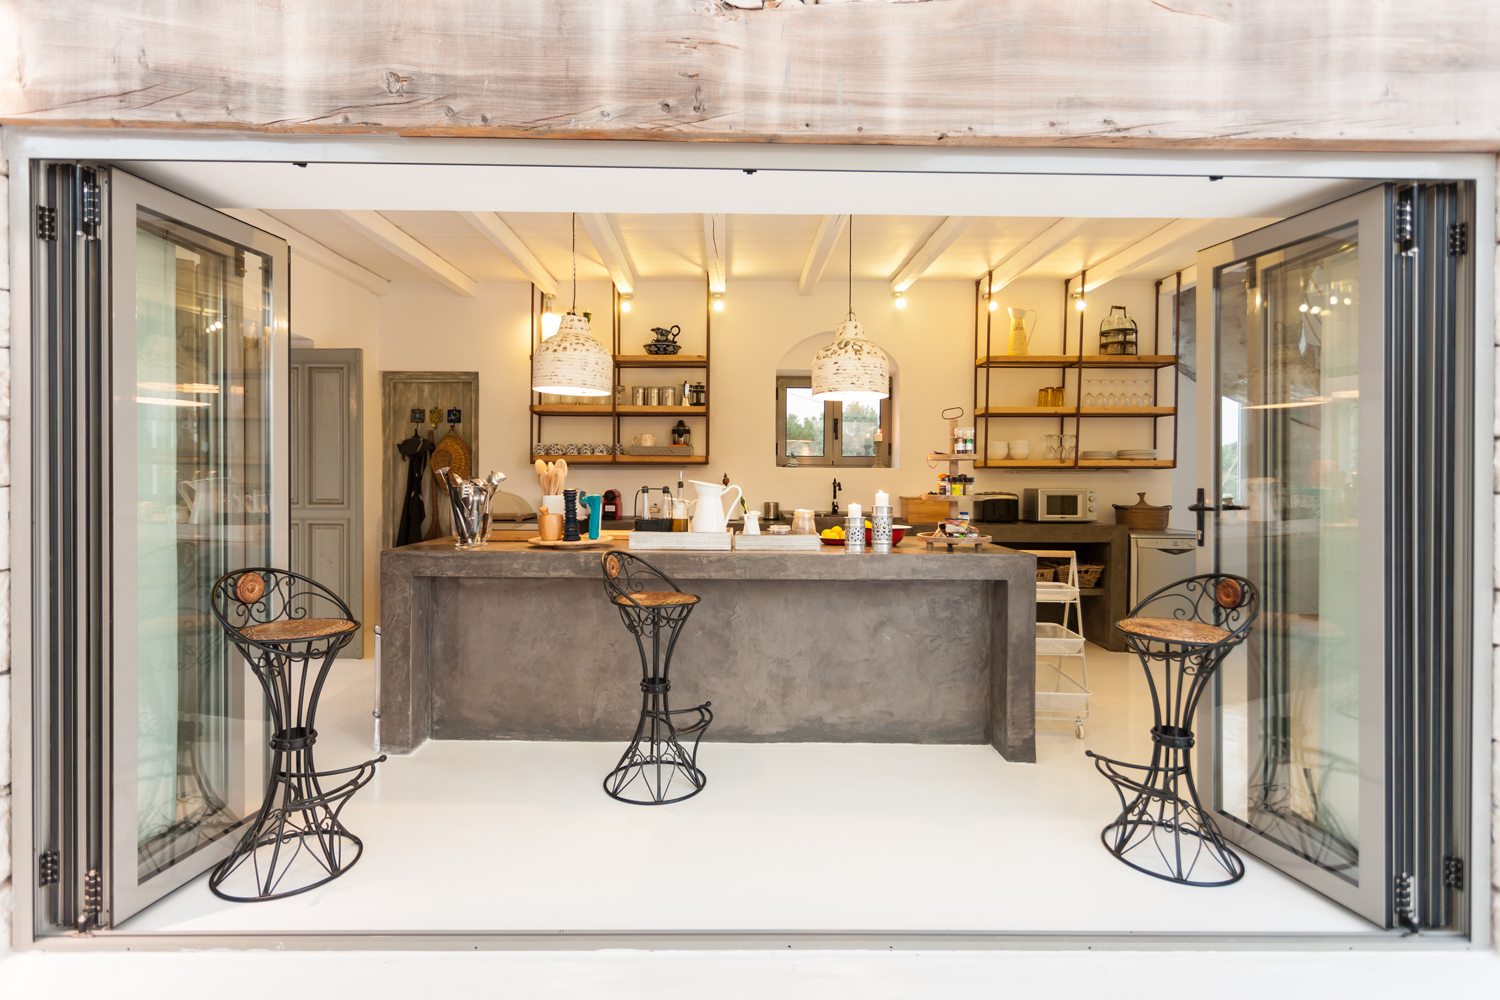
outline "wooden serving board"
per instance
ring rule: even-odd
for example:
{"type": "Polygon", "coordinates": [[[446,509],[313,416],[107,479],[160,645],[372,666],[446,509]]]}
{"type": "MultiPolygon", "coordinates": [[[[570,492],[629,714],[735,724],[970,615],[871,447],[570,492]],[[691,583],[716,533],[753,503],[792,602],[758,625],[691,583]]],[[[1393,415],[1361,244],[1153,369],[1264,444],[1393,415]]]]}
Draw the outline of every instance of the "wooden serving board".
{"type": "Polygon", "coordinates": [[[537,547],[567,549],[580,549],[600,546],[610,544],[610,539],[603,537],[596,539],[582,538],[576,541],[556,540],[545,540],[537,536],[526,539],[529,544],[537,547]]]}

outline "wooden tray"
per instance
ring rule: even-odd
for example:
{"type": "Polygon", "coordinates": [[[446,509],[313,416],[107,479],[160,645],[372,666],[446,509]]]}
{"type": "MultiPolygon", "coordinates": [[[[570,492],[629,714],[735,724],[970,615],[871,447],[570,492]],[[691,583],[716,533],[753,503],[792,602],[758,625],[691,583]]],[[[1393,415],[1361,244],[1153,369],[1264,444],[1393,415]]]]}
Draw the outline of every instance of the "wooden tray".
{"type": "Polygon", "coordinates": [[[578,549],[594,547],[610,544],[610,540],[601,536],[599,539],[593,539],[583,538],[577,541],[551,540],[544,540],[539,536],[527,539],[528,543],[536,547],[570,549],[578,549]]]}
{"type": "Polygon", "coordinates": [[[989,543],[993,540],[988,536],[979,536],[971,538],[949,538],[937,532],[918,533],[917,537],[924,541],[927,551],[932,551],[937,545],[946,545],[947,552],[952,552],[955,547],[971,547],[978,552],[984,545],[989,543]]]}

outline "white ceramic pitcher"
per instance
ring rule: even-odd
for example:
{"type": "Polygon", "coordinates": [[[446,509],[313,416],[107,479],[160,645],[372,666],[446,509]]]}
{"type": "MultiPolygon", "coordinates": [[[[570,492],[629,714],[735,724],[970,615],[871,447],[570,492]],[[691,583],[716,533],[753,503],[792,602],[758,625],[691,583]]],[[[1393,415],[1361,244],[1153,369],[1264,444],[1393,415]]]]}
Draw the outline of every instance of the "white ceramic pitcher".
{"type": "Polygon", "coordinates": [[[690,530],[694,532],[723,532],[727,530],[728,516],[734,503],[738,503],[744,493],[738,485],[724,486],[720,484],[689,480],[689,484],[696,489],[696,509],[693,514],[690,530]],[[732,491],[735,498],[731,501],[726,497],[732,491]]]}

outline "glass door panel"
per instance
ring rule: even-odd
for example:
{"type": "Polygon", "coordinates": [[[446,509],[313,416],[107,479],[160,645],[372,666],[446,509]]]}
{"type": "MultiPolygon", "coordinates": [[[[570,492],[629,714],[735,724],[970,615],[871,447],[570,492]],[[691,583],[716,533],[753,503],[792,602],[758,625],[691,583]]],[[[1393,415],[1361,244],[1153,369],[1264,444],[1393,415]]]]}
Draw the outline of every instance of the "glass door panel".
{"type": "Polygon", "coordinates": [[[1223,663],[1205,749],[1215,817],[1230,840],[1376,921],[1384,924],[1388,889],[1385,772],[1384,340],[1386,289],[1385,192],[1373,190],[1200,254],[1200,275],[1211,276],[1211,293],[1200,301],[1200,328],[1215,333],[1200,343],[1200,407],[1216,421],[1216,434],[1202,444],[1201,468],[1215,473],[1212,525],[1199,569],[1243,575],[1261,590],[1262,614],[1249,639],[1223,663]]]}
{"type": "Polygon", "coordinates": [[[227,642],[209,604],[210,587],[224,572],[245,566],[285,564],[286,550],[284,389],[287,359],[284,244],[209,210],[117,172],[111,175],[113,286],[114,607],[112,837],[112,919],[117,922],[209,867],[229,850],[236,826],[259,804],[264,784],[263,707],[247,666],[227,642]]]}

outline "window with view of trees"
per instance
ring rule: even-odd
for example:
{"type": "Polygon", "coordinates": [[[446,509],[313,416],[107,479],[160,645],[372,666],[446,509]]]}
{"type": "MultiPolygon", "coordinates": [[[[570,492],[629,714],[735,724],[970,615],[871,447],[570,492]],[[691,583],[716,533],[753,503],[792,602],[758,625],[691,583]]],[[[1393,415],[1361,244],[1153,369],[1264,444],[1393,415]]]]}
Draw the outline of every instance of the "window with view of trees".
{"type": "Polygon", "coordinates": [[[890,397],[877,402],[822,402],[812,397],[810,376],[781,376],[777,382],[777,464],[783,466],[870,466],[887,464],[891,442],[890,397]],[[876,441],[877,430],[883,430],[883,441],[876,441]]]}

